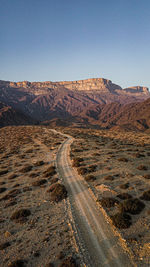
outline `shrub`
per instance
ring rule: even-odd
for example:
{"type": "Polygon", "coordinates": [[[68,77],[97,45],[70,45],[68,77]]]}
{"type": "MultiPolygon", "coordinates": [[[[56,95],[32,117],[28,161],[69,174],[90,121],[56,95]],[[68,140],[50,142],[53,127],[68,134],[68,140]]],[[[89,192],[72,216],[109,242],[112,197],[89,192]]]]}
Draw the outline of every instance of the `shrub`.
{"type": "Polygon", "coordinates": [[[113,179],[114,181],[114,177],[110,175],[106,176],[103,178],[106,180],[112,181],[113,179]]]}
{"type": "Polygon", "coordinates": [[[12,174],[7,178],[10,180],[14,179],[18,176],[16,174],[12,174]]]}
{"type": "Polygon", "coordinates": [[[22,222],[27,221],[25,220],[27,216],[28,217],[31,213],[29,209],[22,209],[15,211],[12,215],[10,219],[15,221],[16,222],[22,222]]]}
{"type": "Polygon", "coordinates": [[[44,177],[48,177],[56,174],[56,170],[55,166],[51,166],[45,171],[44,172],[44,177]]]}
{"type": "Polygon", "coordinates": [[[142,176],[145,178],[146,179],[150,179],[150,174],[146,174],[142,176]]]}
{"type": "Polygon", "coordinates": [[[40,160],[42,161],[38,161],[34,163],[35,168],[36,167],[44,165],[44,161],[40,160]]]}
{"type": "Polygon", "coordinates": [[[145,155],[138,152],[133,155],[133,156],[137,158],[145,157],[145,155]]]}
{"type": "Polygon", "coordinates": [[[139,170],[147,170],[148,169],[147,166],[143,165],[140,165],[136,168],[139,170]]]}
{"type": "Polygon", "coordinates": [[[0,250],[6,249],[6,248],[10,246],[10,242],[6,242],[1,244],[0,245],[0,250]]]}
{"type": "Polygon", "coordinates": [[[95,172],[97,167],[97,165],[92,165],[88,167],[88,171],[91,172],[95,172]]]}
{"type": "Polygon", "coordinates": [[[40,186],[48,182],[47,181],[46,179],[39,179],[41,180],[37,180],[32,183],[33,186],[40,186]]]}
{"type": "Polygon", "coordinates": [[[5,196],[0,199],[3,200],[7,200],[13,198],[15,198],[19,193],[20,195],[21,191],[20,189],[14,189],[10,191],[5,195],[5,196]]]}
{"type": "Polygon", "coordinates": [[[79,267],[79,266],[76,262],[76,261],[73,257],[69,257],[65,259],[64,259],[60,265],[58,266],[61,267],[79,267]]]}
{"type": "Polygon", "coordinates": [[[118,161],[127,162],[128,162],[128,159],[126,158],[118,158],[118,161]]]}
{"type": "Polygon", "coordinates": [[[150,190],[146,190],[148,191],[144,191],[141,197],[140,198],[140,199],[148,201],[150,201],[150,190]]]}
{"type": "Polygon", "coordinates": [[[120,193],[122,194],[118,194],[117,197],[123,200],[132,198],[132,196],[130,194],[126,193],[120,193]]]}
{"type": "Polygon", "coordinates": [[[124,183],[126,184],[121,184],[119,187],[122,189],[127,189],[129,187],[129,183],[124,183]]]}
{"type": "Polygon", "coordinates": [[[112,221],[112,222],[114,225],[115,226],[120,229],[125,229],[130,227],[132,223],[132,219],[131,216],[125,213],[118,213],[110,217],[112,221]]]}
{"type": "Polygon", "coordinates": [[[5,170],[0,170],[0,176],[8,173],[8,169],[3,169],[5,170]]]}
{"type": "Polygon", "coordinates": [[[120,202],[114,198],[110,197],[103,197],[103,198],[99,200],[99,201],[102,206],[102,207],[106,208],[104,207],[108,208],[113,207],[120,202]]]}
{"type": "Polygon", "coordinates": [[[138,214],[144,209],[145,205],[145,204],[138,199],[136,198],[132,199],[129,199],[125,200],[121,203],[120,204],[119,209],[120,207],[121,212],[127,212],[134,215],[137,214],[138,214]]]}
{"type": "Polygon", "coordinates": [[[40,175],[40,173],[38,172],[33,172],[29,174],[29,177],[34,178],[40,175]]]}
{"type": "Polygon", "coordinates": [[[32,166],[30,165],[26,165],[28,166],[25,166],[22,168],[20,170],[21,173],[25,173],[31,171],[32,170],[32,166]]]}
{"type": "Polygon", "coordinates": [[[84,174],[88,173],[88,169],[84,167],[80,167],[78,170],[78,172],[80,175],[84,175],[84,174]]]}
{"type": "Polygon", "coordinates": [[[96,179],[97,178],[93,175],[89,175],[84,178],[87,182],[91,181],[95,181],[96,179]]]}
{"type": "Polygon", "coordinates": [[[17,260],[15,261],[14,261],[9,264],[8,263],[8,267],[24,267],[26,262],[27,261],[21,260],[17,260]]]}
{"type": "Polygon", "coordinates": [[[7,188],[3,187],[1,188],[0,189],[0,193],[2,193],[6,191],[6,189],[7,188]]]}
{"type": "Polygon", "coordinates": [[[74,168],[75,167],[79,167],[81,164],[82,161],[83,163],[83,159],[81,158],[74,158],[73,163],[74,168]]]}
{"type": "Polygon", "coordinates": [[[56,184],[51,185],[48,191],[46,191],[51,193],[50,197],[52,201],[58,202],[66,198],[67,196],[67,191],[64,185],[59,183],[54,183],[56,184]]]}

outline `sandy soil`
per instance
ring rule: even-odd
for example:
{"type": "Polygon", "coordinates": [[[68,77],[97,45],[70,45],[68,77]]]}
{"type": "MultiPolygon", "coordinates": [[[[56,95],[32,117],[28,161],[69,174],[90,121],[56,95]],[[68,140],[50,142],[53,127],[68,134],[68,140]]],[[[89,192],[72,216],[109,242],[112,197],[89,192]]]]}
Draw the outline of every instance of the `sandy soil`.
{"type": "Polygon", "coordinates": [[[43,127],[33,126],[34,127],[7,127],[0,129],[0,260],[0,267],[11,266],[60,266],[65,258],[76,254],[76,250],[71,230],[69,224],[68,212],[66,209],[66,200],[56,203],[50,202],[50,195],[47,191],[50,185],[54,183],[57,179],[61,182],[57,174],[45,177],[45,171],[52,165],[54,165],[57,150],[65,138],[43,127]],[[24,216],[15,221],[12,217],[14,211],[25,209],[28,216],[24,216]],[[20,264],[14,265],[16,260],[20,260],[20,264]]]}
{"type": "Polygon", "coordinates": [[[72,146],[71,155],[73,159],[82,158],[83,160],[77,168],[80,173],[82,168],[86,169],[85,174],[82,174],[86,182],[90,175],[94,176],[94,180],[88,180],[88,184],[94,193],[99,203],[104,198],[112,198],[118,201],[114,206],[109,207],[105,207],[105,210],[109,216],[115,215],[119,210],[119,206],[124,200],[120,199],[117,195],[127,193],[133,198],[137,198],[146,206],[137,215],[130,214],[132,219],[132,223],[130,227],[125,229],[116,229],[120,233],[133,253],[138,266],[149,266],[150,264],[150,198],[145,199],[141,199],[144,192],[150,189],[150,135],[142,133],[101,131],[93,130],[73,129],[69,129],[64,131],[64,132],[68,133],[76,138],[72,146]]]}

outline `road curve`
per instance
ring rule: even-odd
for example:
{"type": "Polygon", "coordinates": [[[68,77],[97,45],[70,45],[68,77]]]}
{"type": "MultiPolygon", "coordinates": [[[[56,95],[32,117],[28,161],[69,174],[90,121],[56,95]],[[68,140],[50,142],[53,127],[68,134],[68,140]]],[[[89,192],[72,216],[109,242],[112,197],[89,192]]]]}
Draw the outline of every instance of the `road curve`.
{"type": "MultiPolygon", "coordinates": [[[[70,145],[73,141],[72,137],[67,135],[63,135],[69,138],[62,144],[58,152],[56,157],[56,161],[58,172],[65,184],[67,188],[72,211],[75,223],[78,236],[82,243],[82,248],[81,254],[85,254],[83,256],[86,266],[99,267],[113,266],[114,267],[127,267],[136,266],[131,260],[129,256],[122,247],[118,236],[115,236],[112,229],[89,192],[88,187],[81,176],[77,172],[72,166],[69,154],[70,150],[70,145]]],[[[58,132],[54,130],[54,132],[59,133],[61,132],[58,132]]]]}

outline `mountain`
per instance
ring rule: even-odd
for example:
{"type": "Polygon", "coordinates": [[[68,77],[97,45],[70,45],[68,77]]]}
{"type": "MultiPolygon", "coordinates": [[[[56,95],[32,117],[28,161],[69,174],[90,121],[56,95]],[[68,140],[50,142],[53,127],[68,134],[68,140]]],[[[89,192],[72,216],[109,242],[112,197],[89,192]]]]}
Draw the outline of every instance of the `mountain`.
{"type": "MultiPolygon", "coordinates": [[[[50,82],[52,81],[44,82],[30,82],[26,81],[20,82],[0,81],[0,100],[7,108],[7,113],[3,113],[3,118],[5,116],[7,125],[7,118],[6,114],[9,114],[8,118],[9,124],[11,115],[10,114],[15,112],[16,122],[17,124],[17,115],[19,124],[21,120],[31,123],[31,121],[38,121],[41,123],[50,123],[63,125],[72,125],[76,124],[87,125],[97,125],[101,127],[114,127],[118,121],[119,123],[123,122],[123,110],[127,104],[131,104],[130,108],[136,103],[143,101],[150,97],[150,94],[148,88],[139,86],[122,89],[120,86],[113,83],[109,80],[101,78],[97,78],[93,79],[89,79],[77,81],[50,82]],[[122,112],[120,119],[116,116],[122,112]]],[[[0,122],[0,126],[3,126],[2,122],[0,122]]]]}

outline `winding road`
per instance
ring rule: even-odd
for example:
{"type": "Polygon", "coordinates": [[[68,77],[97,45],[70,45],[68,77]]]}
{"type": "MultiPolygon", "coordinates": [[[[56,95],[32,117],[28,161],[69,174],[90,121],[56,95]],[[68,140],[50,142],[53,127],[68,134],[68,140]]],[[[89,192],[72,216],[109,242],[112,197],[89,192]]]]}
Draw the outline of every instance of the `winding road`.
{"type": "MultiPolygon", "coordinates": [[[[59,150],[56,157],[56,161],[58,172],[66,186],[68,191],[69,199],[74,220],[76,229],[76,237],[79,241],[79,250],[83,256],[83,259],[86,266],[93,267],[103,267],[110,266],[119,267],[136,266],[132,261],[130,257],[126,251],[122,248],[121,243],[118,236],[113,234],[114,232],[96,203],[89,191],[88,186],[83,179],[72,166],[70,156],[69,154],[70,150],[70,146],[74,139],[70,136],[62,134],[68,138],[64,141],[59,150]]],[[[60,134],[62,133],[52,130],[55,132],[60,134]]]]}

